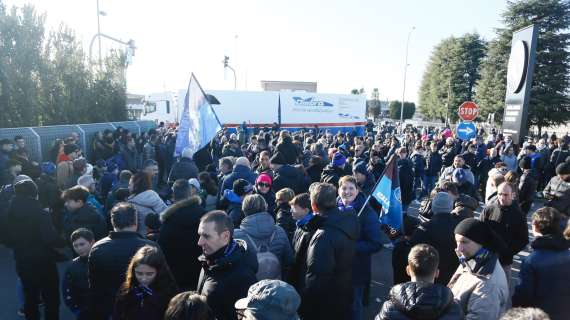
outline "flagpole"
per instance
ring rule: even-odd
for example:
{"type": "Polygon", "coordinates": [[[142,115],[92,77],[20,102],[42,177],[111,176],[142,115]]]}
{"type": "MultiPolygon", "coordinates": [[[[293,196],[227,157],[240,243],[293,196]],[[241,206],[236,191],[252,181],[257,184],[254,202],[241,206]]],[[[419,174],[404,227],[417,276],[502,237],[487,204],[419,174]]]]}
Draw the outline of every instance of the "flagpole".
{"type": "MultiPolygon", "coordinates": [[[[376,180],[374,187],[372,188],[373,192],[376,188],[379,182],[381,181],[385,174],[388,168],[391,161],[395,161],[394,157],[397,155],[393,154],[392,155],[386,164],[386,166],[380,178],[377,182],[376,180]]],[[[364,210],[372,195],[372,192],[366,199],[364,204],[358,213],[357,216],[360,216],[363,211],[364,210]]]]}

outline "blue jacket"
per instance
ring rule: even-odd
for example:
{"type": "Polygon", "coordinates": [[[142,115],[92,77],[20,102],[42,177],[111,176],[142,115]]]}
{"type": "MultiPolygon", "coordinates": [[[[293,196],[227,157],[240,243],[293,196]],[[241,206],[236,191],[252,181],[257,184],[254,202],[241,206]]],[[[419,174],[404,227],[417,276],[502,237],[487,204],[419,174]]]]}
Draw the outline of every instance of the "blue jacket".
{"type": "Polygon", "coordinates": [[[415,177],[425,176],[426,162],[424,156],[419,153],[414,152],[411,156],[410,158],[413,164],[414,174],[415,177]]]}
{"type": "Polygon", "coordinates": [[[520,275],[521,282],[516,288],[512,300],[514,306],[523,306],[536,307],[542,309],[549,315],[552,320],[566,319],[570,311],[570,277],[568,277],[568,270],[570,270],[570,259],[569,242],[560,235],[547,235],[536,238],[531,244],[533,251],[522,263],[520,275]]]}
{"type": "Polygon", "coordinates": [[[247,181],[254,186],[257,175],[253,173],[251,169],[245,166],[237,165],[233,167],[233,172],[225,177],[222,183],[222,188],[220,192],[222,192],[225,190],[231,190],[233,186],[234,181],[239,179],[243,179],[247,181]]]}
{"type": "Polygon", "coordinates": [[[441,170],[443,164],[441,156],[438,152],[431,152],[430,150],[429,156],[426,157],[426,170],[425,174],[428,176],[432,176],[435,177],[438,175],[441,170]]]}
{"type": "Polygon", "coordinates": [[[360,226],[360,234],[356,244],[356,253],[353,262],[353,277],[352,282],[353,286],[365,286],[369,284],[371,280],[371,256],[383,248],[380,223],[377,215],[367,203],[366,207],[360,212],[366,200],[366,196],[360,191],[355,200],[351,205],[345,206],[339,198],[337,202],[340,212],[353,210],[357,213],[360,226]]]}

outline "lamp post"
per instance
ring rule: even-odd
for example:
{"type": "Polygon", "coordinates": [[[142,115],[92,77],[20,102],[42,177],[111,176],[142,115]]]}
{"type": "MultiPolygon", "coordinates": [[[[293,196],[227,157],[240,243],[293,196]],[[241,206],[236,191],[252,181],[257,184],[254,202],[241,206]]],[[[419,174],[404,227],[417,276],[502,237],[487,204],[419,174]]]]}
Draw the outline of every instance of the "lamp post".
{"type": "MultiPolygon", "coordinates": [[[[97,30],[98,34],[101,34],[100,25],[100,16],[106,16],[106,14],[105,12],[100,10],[99,7],[99,0],[97,0],[97,30]]],[[[101,39],[100,37],[98,41],[99,57],[99,61],[100,69],[102,66],[102,54],[101,39]]]]}
{"type": "Polygon", "coordinates": [[[222,61],[224,65],[224,68],[228,68],[229,69],[233,72],[234,82],[234,90],[238,89],[237,88],[237,79],[235,70],[229,65],[229,56],[224,56],[224,60],[222,61]]]}
{"type": "Polygon", "coordinates": [[[406,81],[408,62],[408,55],[409,43],[411,35],[411,33],[415,30],[415,26],[414,25],[410,31],[409,31],[406,44],[405,63],[403,86],[403,88],[402,99],[400,120],[402,127],[403,125],[403,115],[404,111],[405,91],[406,81]]]}

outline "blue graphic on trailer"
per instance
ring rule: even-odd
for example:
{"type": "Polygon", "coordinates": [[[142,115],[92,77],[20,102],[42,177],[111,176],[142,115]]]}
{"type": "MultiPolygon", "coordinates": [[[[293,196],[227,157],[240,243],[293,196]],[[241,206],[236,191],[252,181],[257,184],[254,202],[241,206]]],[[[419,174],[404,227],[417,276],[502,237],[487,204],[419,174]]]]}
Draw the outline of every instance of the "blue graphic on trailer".
{"type": "Polygon", "coordinates": [[[477,129],[473,122],[460,122],[457,126],[456,130],[457,134],[457,137],[462,140],[467,140],[472,139],[476,137],[477,129]]]}

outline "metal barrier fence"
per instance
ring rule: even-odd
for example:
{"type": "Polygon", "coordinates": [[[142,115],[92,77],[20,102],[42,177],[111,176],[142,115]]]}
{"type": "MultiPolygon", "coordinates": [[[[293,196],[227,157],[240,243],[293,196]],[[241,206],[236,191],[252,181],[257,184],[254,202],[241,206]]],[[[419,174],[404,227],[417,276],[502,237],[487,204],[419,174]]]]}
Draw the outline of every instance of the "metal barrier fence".
{"type": "Polygon", "coordinates": [[[64,139],[70,136],[74,132],[80,136],[79,144],[86,158],[91,158],[93,140],[99,131],[103,131],[107,129],[114,130],[120,126],[138,135],[156,127],[155,121],[126,121],[124,122],[94,123],[89,124],[65,125],[38,127],[0,128],[0,139],[11,139],[20,134],[24,139],[32,160],[39,161],[50,161],[50,152],[54,145],[57,139],[64,139]]]}

